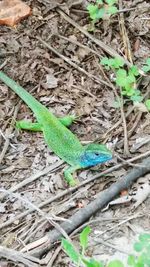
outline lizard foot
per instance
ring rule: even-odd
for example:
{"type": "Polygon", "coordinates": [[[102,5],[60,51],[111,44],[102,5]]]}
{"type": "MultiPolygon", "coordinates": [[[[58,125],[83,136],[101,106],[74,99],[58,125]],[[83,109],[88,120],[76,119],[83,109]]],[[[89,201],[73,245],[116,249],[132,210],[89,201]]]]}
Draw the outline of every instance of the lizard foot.
{"type": "Polygon", "coordinates": [[[64,171],[64,176],[66,181],[69,185],[73,187],[74,185],[75,187],[78,183],[78,181],[74,179],[73,175],[71,174],[78,169],[79,169],[79,166],[72,166],[68,168],[64,171]]]}

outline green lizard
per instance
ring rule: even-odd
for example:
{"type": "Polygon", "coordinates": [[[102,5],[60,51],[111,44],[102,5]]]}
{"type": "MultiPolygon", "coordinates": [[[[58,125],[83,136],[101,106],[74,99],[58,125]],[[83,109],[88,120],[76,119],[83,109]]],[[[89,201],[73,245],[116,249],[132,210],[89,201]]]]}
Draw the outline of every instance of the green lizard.
{"type": "Polygon", "coordinates": [[[76,180],[74,179],[73,174],[76,170],[93,166],[106,161],[112,159],[112,154],[110,150],[108,150],[106,146],[102,144],[90,144],[83,146],[75,135],[67,128],[73,121],[75,119],[74,116],[67,116],[61,119],[59,119],[54,115],[44,106],[39,102],[29,93],[23,88],[1,71],[0,72],[0,80],[3,82],[15,92],[28,106],[33,112],[38,122],[34,123],[23,121],[17,122],[17,128],[24,129],[34,131],[42,131],[44,136],[45,141],[50,149],[62,159],[70,165],[64,172],[64,175],[67,182],[72,186],[76,185],[76,180]]]}

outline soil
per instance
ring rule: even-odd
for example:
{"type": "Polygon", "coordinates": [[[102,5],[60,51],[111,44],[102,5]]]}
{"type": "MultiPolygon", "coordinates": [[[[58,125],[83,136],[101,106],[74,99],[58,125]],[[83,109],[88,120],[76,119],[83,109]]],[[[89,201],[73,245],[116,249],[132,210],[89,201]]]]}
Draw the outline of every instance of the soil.
{"type": "MultiPolygon", "coordinates": [[[[86,170],[79,171],[77,175],[80,183],[108,168],[120,163],[119,157],[126,160],[150,150],[150,116],[143,103],[135,104],[128,98],[124,97],[124,117],[131,111],[126,120],[126,127],[128,135],[129,155],[126,155],[124,148],[124,133],[125,125],[122,121],[121,109],[117,105],[115,90],[101,82],[99,80],[115,85],[112,71],[107,71],[100,63],[100,57],[109,56],[105,51],[105,43],[119,54],[135,64],[141,69],[150,54],[150,0],[119,1],[119,9],[123,9],[123,11],[97,22],[94,31],[90,32],[92,36],[104,42],[102,48],[61,15],[60,9],[87,31],[91,28],[91,22],[86,7],[89,1],[63,1],[31,0],[24,2],[31,7],[32,14],[13,27],[0,26],[0,68],[23,87],[30,92],[44,105],[57,116],[61,117],[70,114],[75,114],[78,120],[69,128],[85,144],[91,142],[101,142],[106,143],[110,149],[115,151],[113,160],[102,165],[86,170]],[[73,67],[60,56],[65,56],[74,63],[77,67],[73,67]],[[48,45],[56,49],[59,55],[57,55],[49,49],[48,45]],[[44,46],[39,37],[48,44],[44,46]],[[85,75],[78,67],[86,71],[85,75]]],[[[22,218],[17,217],[31,208],[31,202],[37,207],[43,202],[61,193],[68,188],[63,177],[63,171],[67,164],[61,164],[60,159],[49,150],[40,132],[18,131],[14,126],[14,121],[26,119],[34,122],[34,116],[29,108],[5,85],[0,83],[0,179],[1,197],[4,193],[3,189],[8,190],[35,174],[39,173],[51,165],[52,170],[17,190],[20,196],[26,200],[25,202],[13,195],[1,199],[0,206],[0,240],[1,246],[20,251],[28,244],[43,237],[47,232],[52,230],[53,226],[39,211],[31,212],[22,218]],[[6,221],[9,225],[5,226],[6,221]]],[[[142,177],[125,192],[121,192],[120,196],[116,196],[118,203],[113,203],[93,216],[87,223],[91,228],[91,233],[89,237],[89,244],[86,255],[105,261],[116,258],[125,261],[128,253],[132,252],[134,242],[142,232],[150,232],[150,214],[149,210],[150,202],[149,194],[146,195],[144,188],[150,184],[150,174],[142,177]],[[136,207],[137,200],[141,203],[136,207]],[[127,201],[130,196],[131,200],[127,201]]],[[[127,165],[75,191],[45,206],[41,210],[48,216],[53,217],[57,216],[57,223],[68,218],[78,210],[82,208],[95,199],[98,194],[134,167],[128,164],[127,165]]],[[[55,246],[43,259],[48,259],[44,266],[75,266],[62,250],[57,251],[59,244],[55,246]]],[[[148,97],[150,91],[149,76],[143,76],[138,81],[137,85],[142,95],[148,97]]],[[[0,261],[0,266],[23,266],[23,264],[14,262],[3,257],[0,261]]],[[[79,248],[79,233],[72,239],[74,244],[79,248]]],[[[119,90],[116,86],[117,94],[121,95],[119,90]]],[[[134,163],[141,164],[140,161],[134,163]]]]}

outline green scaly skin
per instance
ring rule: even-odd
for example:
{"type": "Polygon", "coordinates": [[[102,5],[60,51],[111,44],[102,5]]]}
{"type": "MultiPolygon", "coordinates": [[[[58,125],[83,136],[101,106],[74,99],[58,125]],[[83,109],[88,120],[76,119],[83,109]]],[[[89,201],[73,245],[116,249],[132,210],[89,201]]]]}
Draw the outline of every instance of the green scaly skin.
{"type": "Polygon", "coordinates": [[[48,109],[39,102],[29,93],[23,88],[1,71],[0,72],[0,80],[3,82],[15,92],[28,106],[33,112],[37,120],[36,124],[24,121],[17,122],[17,128],[24,129],[34,131],[42,131],[44,136],[45,141],[50,149],[62,159],[70,165],[72,165],[64,171],[64,175],[67,182],[72,186],[76,185],[76,180],[74,179],[72,174],[79,169],[84,168],[98,164],[98,162],[92,164],[90,159],[86,157],[96,156],[98,152],[101,157],[101,161],[100,162],[104,162],[112,158],[112,154],[104,145],[100,145],[92,144],[88,146],[83,146],[78,139],[67,127],[72,123],[75,118],[74,116],[67,116],[63,118],[59,119],[52,114],[48,109]]]}

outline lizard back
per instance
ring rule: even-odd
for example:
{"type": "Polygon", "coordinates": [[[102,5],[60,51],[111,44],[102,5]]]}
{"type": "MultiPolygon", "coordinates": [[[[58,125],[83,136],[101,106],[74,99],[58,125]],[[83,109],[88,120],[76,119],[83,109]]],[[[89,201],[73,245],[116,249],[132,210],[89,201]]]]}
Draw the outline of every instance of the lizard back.
{"type": "Polygon", "coordinates": [[[84,150],[84,148],[81,144],[78,138],[67,128],[58,120],[56,116],[51,113],[48,109],[39,102],[29,93],[22,87],[19,85],[13,80],[6,75],[1,71],[0,72],[0,80],[1,80],[8,86],[24,101],[33,112],[38,122],[41,124],[44,136],[44,138],[49,148],[54,152],[62,159],[71,165],[80,164],[80,157],[82,154],[84,150]]]}

